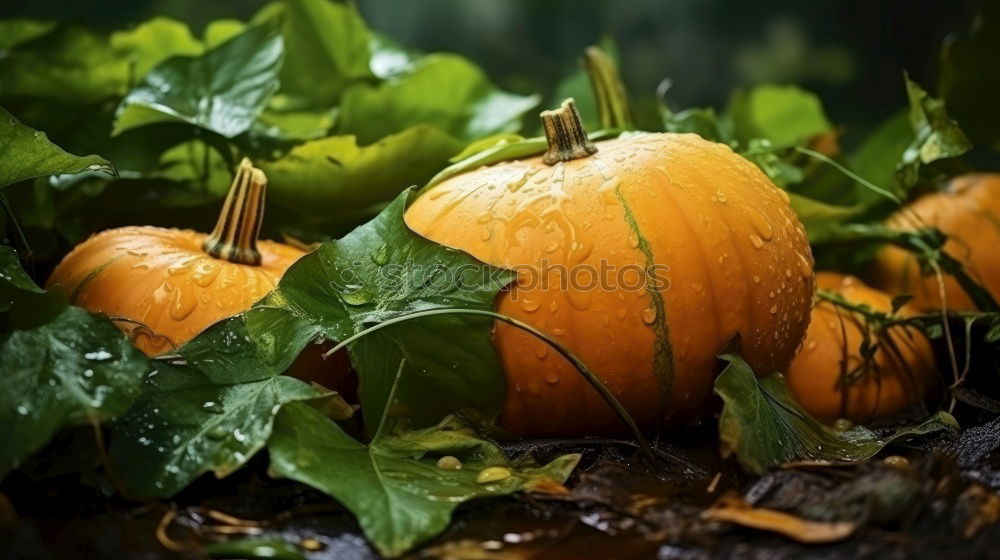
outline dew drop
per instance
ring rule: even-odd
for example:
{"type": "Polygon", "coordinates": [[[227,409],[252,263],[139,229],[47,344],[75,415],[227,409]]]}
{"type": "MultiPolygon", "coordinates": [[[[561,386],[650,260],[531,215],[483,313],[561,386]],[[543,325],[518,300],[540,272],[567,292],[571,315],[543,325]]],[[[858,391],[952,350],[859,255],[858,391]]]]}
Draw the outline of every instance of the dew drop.
{"type": "Polygon", "coordinates": [[[655,322],[657,315],[657,311],[650,307],[646,307],[642,312],[642,319],[644,323],[648,324],[652,324],[655,322]]]}
{"type": "Polygon", "coordinates": [[[758,250],[762,249],[764,244],[762,239],[759,235],[755,234],[750,234],[749,239],[754,248],[758,250]]]}

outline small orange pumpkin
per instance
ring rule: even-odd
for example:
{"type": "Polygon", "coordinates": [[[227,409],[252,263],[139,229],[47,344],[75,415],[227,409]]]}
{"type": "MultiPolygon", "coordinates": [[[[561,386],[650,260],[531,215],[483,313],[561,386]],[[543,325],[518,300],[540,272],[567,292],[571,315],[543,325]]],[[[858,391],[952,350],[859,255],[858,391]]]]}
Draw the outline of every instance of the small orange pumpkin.
{"type": "MultiPolygon", "coordinates": [[[[929,341],[917,328],[899,325],[890,327],[870,361],[863,360],[860,349],[865,336],[862,319],[828,301],[818,300],[814,306],[803,346],[787,370],[786,382],[799,404],[813,416],[826,421],[843,418],[856,422],[868,422],[896,414],[922,401],[933,386],[936,378],[933,352],[929,341]]],[[[891,311],[891,296],[865,285],[856,278],[828,272],[817,273],[817,288],[839,294],[848,302],[866,305],[876,311],[887,312],[891,311]]],[[[913,307],[905,306],[898,312],[904,317],[917,312],[913,307]]]]}
{"type": "MultiPolygon", "coordinates": [[[[908,206],[907,210],[898,212],[888,220],[887,226],[905,231],[933,225],[949,237],[943,248],[946,253],[961,262],[967,273],[996,299],[1000,301],[1000,258],[996,257],[1000,246],[1000,174],[986,173],[965,175],[953,179],[945,190],[922,196],[908,206]]],[[[936,276],[922,276],[916,257],[912,253],[898,247],[888,246],[879,253],[873,272],[873,285],[891,294],[913,294],[912,305],[922,310],[940,309],[942,305],[939,284],[936,276]]],[[[948,275],[944,277],[945,296],[948,309],[973,310],[976,306],[952,276],[948,275]]]]}
{"type": "MultiPolygon", "coordinates": [[[[497,311],[530,324],[564,344],[593,369],[641,425],[683,418],[701,409],[717,371],[716,354],[737,334],[747,359],[759,372],[785,368],[805,332],[813,291],[813,261],[804,231],[787,198],[757,167],[725,146],[691,134],[634,134],[595,143],[588,140],[575,107],[569,100],[560,109],[541,113],[550,150],[544,156],[501,163],[453,177],[429,188],[408,209],[405,220],[414,231],[438,243],[465,251],[486,263],[519,270],[518,283],[495,301],[497,311]]],[[[619,419],[565,359],[551,351],[545,342],[506,324],[496,325],[495,340],[509,385],[500,425],[515,434],[555,436],[621,431],[619,419]]]]}
{"type": "Polygon", "coordinates": [[[188,341],[215,322],[242,312],[273,288],[289,266],[305,253],[285,244],[257,240],[264,211],[266,176],[245,158],[239,167],[212,234],[147,226],[118,228],[96,234],[73,249],[54,270],[48,282],[48,287],[61,286],[67,293],[72,304],[110,316],[125,331],[131,334],[136,345],[148,355],[161,354],[188,341]]]}

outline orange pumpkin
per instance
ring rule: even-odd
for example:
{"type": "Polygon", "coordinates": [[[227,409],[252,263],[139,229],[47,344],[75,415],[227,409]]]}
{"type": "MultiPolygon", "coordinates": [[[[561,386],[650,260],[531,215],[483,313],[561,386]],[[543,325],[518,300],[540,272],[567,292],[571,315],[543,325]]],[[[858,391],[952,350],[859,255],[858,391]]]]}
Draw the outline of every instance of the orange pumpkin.
{"type": "MultiPolygon", "coordinates": [[[[813,309],[804,344],[787,371],[786,382],[800,405],[812,415],[826,421],[843,418],[856,422],[868,422],[901,412],[923,400],[936,379],[933,351],[927,338],[917,328],[899,325],[888,328],[871,360],[863,360],[860,349],[866,335],[862,319],[828,301],[818,300],[813,309]]],[[[848,302],[866,305],[876,311],[887,312],[891,311],[891,296],[867,286],[856,278],[827,272],[817,274],[817,288],[839,294],[848,302]]],[[[903,306],[899,313],[904,317],[917,311],[909,306],[903,306]]]]}
{"type": "Polygon", "coordinates": [[[124,330],[132,335],[135,344],[148,355],[162,354],[190,340],[213,323],[244,311],[274,287],[287,268],[305,252],[290,246],[257,239],[263,216],[266,181],[264,173],[244,158],[238,169],[214,231],[210,234],[148,226],[119,228],[98,233],[73,249],[54,270],[48,282],[48,287],[61,286],[67,293],[71,302],[86,309],[108,315],[124,330]]]}
{"type": "MultiPolygon", "coordinates": [[[[906,211],[899,212],[888,219],[887,226],[905,231],[933,225],[949,237],[943,248],[945,252],[962,263],[967,273],[996,299],[1000,300],[1000,259],[996,256],[1000,243],[1000,174],[970,174],[953,179],[945,190],[926,195],[911,203],[906,211]]],[[[916,257],[912,253],[898,247],[890,246],[883,249],[876,260],[873,272],[873,285],[891,294],[913,294],[912,305],[923,310],[940,309],[942,305],[937,276],[922,276],[916,257]]],[[[973,310],[976,306],[955,279],[949,275],[944,278],[945,297],[948,309],[973,310]]]]}
{"type": "MultiPolygon", "coordinates": [[[[498,312],[524,321],[563,343],[593,369],[642,426],[691,416],[703,405],[717,371],[716,354],[737,334],[747,359],[759,372],[785,368],[805,332],[813,291],[813,261],[804,231],[787,198],[757,167],[725,146],[691,134],[635,134],[590,144],[575,108],[569,101],[558,110],[541,113],[550,149],[544,156],[501,163],[453,177],[429,188],[407,209],[406,220],[411,229],[436,242],[465,251],[488,264],[518,269],[518,282],[495,303],[498,312]]],[[[509,384],[500,426],[520,435],[553,436],[621,431],[619,419],[565,359],[551,351],[545,342],[506,324],[496,324],[495,340],[509,384]]]]}

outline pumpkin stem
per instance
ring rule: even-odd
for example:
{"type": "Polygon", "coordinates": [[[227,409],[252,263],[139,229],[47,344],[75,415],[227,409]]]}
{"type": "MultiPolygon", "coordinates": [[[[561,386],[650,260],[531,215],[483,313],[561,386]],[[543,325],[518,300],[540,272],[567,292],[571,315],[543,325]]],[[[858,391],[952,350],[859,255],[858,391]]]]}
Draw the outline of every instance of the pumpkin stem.
{"type": "Polygon", "coordinates": [[[597,106],[599,120],[601,129],[631,130],[636,128],[631,117],[628,95],[614,62],[604,51],[592,45],[585,50],[582,59],[583,65],[594,93],[597,106]]]}
{"type": "Polygon", "coordinates": [[[545,164],[550,165],[575,159],[584,158],[597,152],[597,147],[589,141],[578,110],[573,99],[569,98],[562,102],[560,108],[553,110],[543,111],[540,115],[548,145],[548,149],[542,159],[545,164]]]}
{"type": "Polygon", "coordinates": [[[244,158],[240,164],[226,198],[216,226],[203,245],[203,250],[213,257],[235,263],[251,265],[259,265],[262,258],[256,246],[263,217],[267,179],[263,171],[254,167],[248,157],[244,158]]]}

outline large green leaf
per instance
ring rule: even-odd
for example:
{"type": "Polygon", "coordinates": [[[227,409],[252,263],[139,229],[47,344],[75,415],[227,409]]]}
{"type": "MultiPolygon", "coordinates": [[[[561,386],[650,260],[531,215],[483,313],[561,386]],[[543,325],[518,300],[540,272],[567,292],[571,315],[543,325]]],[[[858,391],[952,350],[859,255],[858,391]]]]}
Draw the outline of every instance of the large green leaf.
{"type": "Polygon", "coordinates": [[[294,402],[280,411],[268,448],[271,459],[271,470],[275,475],[299,481],[332,495],[354,514],[366,535],[382,554],[394,558],[445,529],[455,508],[463,502],[480,497],[497,496],[565,481],[579,460],[580,455],[565,455],[541,467],[523,461],[511,462],[497,446],[478,437],[473,430],[454,418],[446,419],[436,426],[422,430],[397,432],[384,428],[367,447],[353,439],[314,409],[294,402]],[[507,475],[488,482],[477,483],[477,476],[488,467],[507,475]],[[457,470],[447,470],[438,466],[437,461],[444,456],[456,457],[462,466],[457,470]]]}
{"type": "Polygon", "coordinates": [[[176,359],[160,361],[156,372],[148,378],[144,393],[124,417],[117,422],[111,452],[119,474],[130,493],[141,497],[170,496],[181,490],[202,474],[210,471],[220,478],[236,470],[262,448],[270,435],[274,418],[281,406],[291,401],[315,398],[321,395],[308,385],[294,378],[277,375],[278,371],[262,359],[255,342],[250,339],[240,317],[219,323],[180,349],[176,359]]]}
{"type": "Polygon", "coordinates": [[[448,159],[462,148],[462,144],[435,128],[428,126],[416,126],[388,136],[369,146],[359,146],[354,136],[333,136],[301,144],[275,161],[260,160],[257,164],[269,177],[269,197],[291,207],[306,208],[322,214],[327,220],[355,216],[357,211],[388,203],[408,186],[422,184],[447,163],[448,159]]]}
{"type": "Polygon", "coordinates": [[[283,47],[282,39],[276,30],[268,26],[253,27],[198,57],[176,57],[166,60],[147,74],[142,83],[125,97],[119,106],[113,134],[117,135],[128,129],[164,122],[185,122],[231,138],[247,130],[259,116],[271,94],[278,89],[278,72],[281,66],[283,47]]]}
{"type": "MultiPolygon", "coordinates": [[[[402,215],[413,193],[412,189],[398,196],[378,217],[337,241],[325,243],[287,270],[277,289],[245,317],[251,338],[268,341],[269,347],[283,349],[270,360],[277,362],[301,348],[318,334],[339,342],[372,325],[423,310],[439,308],[492,309],[494,298],[514,277],[514,273],[483,264],[465,254],[428,241],[407,228],[402,215]]],[[[504,393],[504,379],[492,340],[492,320],[468,315],[440,315],[399,323],[371,333],[350,345],[351,362],[359,373],[362,410],[370,429],[382,417],[394,379],[401,377],[397,394],[402,408],[418,425],[429,425],[455,410],[472,409],[488,420],[498,414],[504,393]]]]}
{"type": "Polygon", "coordinates": [[[421,58],[412,72],[389,80],[380,85],[356,84],[343,93],[338,131],[356,135],[360,143],[367,144],[400,130],[420,124],[430,124],[462,140],[470,141],[499,132],[513,132],[520,128],[520,120],[523,114],[538,104],[538,97],[515,95],[497,89],[478,68],[459,55],[435,54],[421,58]]]}
{"type": "Polygon", "coordinates": [[[16,296],[25,293],[41,294],[45,292],[35,284],[21,266],[17,253],[12,247],[0,246],[0,313],[8,311],[14,303],[16,296]]]}
{"type": "Polygon", "coordinates": [[[35,177],[57,174],[69,174],[98,170],[113,172],[111,164],[106,160],[96,155],[82,157],[69,154],[48,140],[45,134],[25,126],[4,109],[0,107],[0,187],[35,177]]]}
{"type": "Polygon", "coordinates": [[[816,95],[795,86],[783,86],[767,84],[757,86],[747,92],[741,92],[734,96],[727,111],[733,123],[735,138],[744,145],[749,143],[752,139],[767,139],[774,147],[785,147],[797,145],[820,133],[830,130],[832,126],[826,117],[819,99],[816,95]]]}
{"type": "Polygon", "coordinates": [[[199,56],[205,51],[201,42],[193,36],[185,23],[167,17],[157,17],[147,21],[128,31],[117,31],[110,36],[110,47],[123,54],[132,68],[131,76],[135,79],[141,79],[156,65],[172,56],[199,56]]]}
{"type": "Polygon", "coordinates": [[[125,412],[138,395],[143,381],[153,368],[145,356],[108,320],[75,307],[65,307],[54,320],[31,329],[12,331],[0,338],[0,422],[5,434],[0,440],[0,474],[14,468],[29,454],[43,446],[61,428],[90,421],[97,422],[111,419],[125,412]]]}
{"type": "Polygon", "coordinates": [[[48,33],[42,34],[17,45],[0,58],[0,95],[42,98],[56,98],[77,103],[83,103],[121,96],[128,88],[129,62],[110,46],[107,37],[73,25],[63,25],[48,33]]]}
{"type": "Polygon", "coordinates": [[[946,412],[940,412],[916,426],[900,428],[886,436],[881,436],[862,426],[858,426],[843,432],[837,432],[812,418],[794,400],[780,373],[771,373],[758,378],[742,357],[733,354],[719,356],[729,363],[715,382],[714,390],[723,400],[723,409],[719,419],[719,433],[721,449],[724,456],[733,455],[746,470],[759,474],[785,463],[800,460],[819,460],[860,461],[872,457],[887,445],[911,437],[958,428],[955,419],[946,412]]]}
{"type": "Polygon", "coordinates": [[[328,0],[288,0],[282,7],[282,32],[285,39],[286,61],[280,75],[283,93],[304,99],[317,108],[326,109],[335,104],[344,88],[355,80],[374,79],[369,66],[371,55],[370,45],[373,37],[353,2],[332,2],[328,0]]]}

